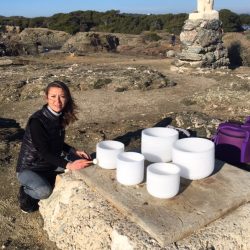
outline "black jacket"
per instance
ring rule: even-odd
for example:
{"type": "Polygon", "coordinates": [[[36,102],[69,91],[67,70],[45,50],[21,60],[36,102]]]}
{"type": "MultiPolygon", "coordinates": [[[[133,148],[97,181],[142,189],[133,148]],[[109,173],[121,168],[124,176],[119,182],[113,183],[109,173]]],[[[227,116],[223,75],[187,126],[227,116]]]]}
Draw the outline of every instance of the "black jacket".
{"type": "Polygon", "coordinates": [[[25,132],[18,160],[17,165],[16,171],[19,172],[25,169],[29,169],[35,171],[54,171],[58,167],[66,167],[67,161],[61,155],[63,151],[69,152],[70,148],[67,144],[64,143],[65,135],[65,131],[62,125],[62,116],[57,116],[52,113],[45,105],[43,108],[32,115],[29,119],[25,132]]]}

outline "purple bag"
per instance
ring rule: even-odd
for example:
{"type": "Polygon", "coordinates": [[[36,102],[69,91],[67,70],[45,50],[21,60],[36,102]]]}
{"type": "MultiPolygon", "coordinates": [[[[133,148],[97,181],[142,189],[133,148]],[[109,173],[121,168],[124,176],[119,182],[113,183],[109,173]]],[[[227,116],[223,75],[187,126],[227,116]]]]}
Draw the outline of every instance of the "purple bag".
{"type": "Polygon", "coordinates": [[[214,141],[215,145],[215,156],[219,159],[231,163],[235,164],[240,163],[246,163],[250,162],[250,118],[249,123],[241,124],[227,122],[220,124],[215,135],[212,140],[214,141]]]}
{"type": "Polygon", "coordinates": [[[248,116],[245,121],[244,125],[250,125],[250,116],[248,116]]]}

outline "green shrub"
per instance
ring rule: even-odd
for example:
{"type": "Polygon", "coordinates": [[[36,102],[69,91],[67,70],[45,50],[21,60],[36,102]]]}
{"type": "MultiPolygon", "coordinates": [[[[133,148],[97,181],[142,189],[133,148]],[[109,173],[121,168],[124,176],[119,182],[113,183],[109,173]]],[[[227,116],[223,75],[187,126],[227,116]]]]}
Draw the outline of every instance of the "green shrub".
{"type": "Polygon", "coordinates": [[[223,27],[223,31],[226,32],[238,32],[243,31],[242,24],[239,16],[235,13],[230,11],[231,10],[225,9],[221,9],[219,13],[220,19],[222,21],[223,27]]]}
{"type": "Polygon", "coordinates": [[[144,36],[143,36],[145,41],[151,41],[149,42],[156,41],[157,41],[161,39],[161,38],[157,33],[152,32],[144,34],[144,36]]]}

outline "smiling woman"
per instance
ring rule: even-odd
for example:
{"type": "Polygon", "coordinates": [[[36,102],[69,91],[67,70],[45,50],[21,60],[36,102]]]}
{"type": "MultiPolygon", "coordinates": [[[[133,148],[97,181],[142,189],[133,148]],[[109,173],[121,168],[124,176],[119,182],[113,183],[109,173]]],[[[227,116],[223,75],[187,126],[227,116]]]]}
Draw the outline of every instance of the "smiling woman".
{"type": "Polygon", "coordinates": [[[17,166],[17,176],[21,186],[19,192],[19,196],[20,208],[25,212],[31,212],[38,209],[38,200],[48,198],[52,192],[57,174],[64,172],[64,169],[75,170],[87,167],[92,163],[90,156],[84,151],[77,150],[70,146],[64,142],[65,136],[65,127],[71,123],[77,120],[76,113],[76,106],[68,88],[63,82],[55,81],[48,85],[45,91],[46,96],[45,97],[47,103],[30,117],[28,121],[19,156],[17,166]],[[79,159],[72,162],[69,162],[65,156],[70,153],[79,159]]]}
{"type": "Polygon", "coordinates": [[[67,101],[66,97],[63,90],[61,88],[55,87],[51,87],[47,96],[47,102],[49,107],[54,111],[60,113],[65,106],[67,101]]]}
{"type": "Polygon", "coordinates": [[[62,119],[63,117],[63,126],[66,126],[73,122],[77,121],[76,112],[76,105],[72,97],[68,87],[62,82],[58,81],[54,81],[47,86],[45,90],[45,100],[46,98],[48,108],[58,113],[60,113],[63,109],[63,114],[62,119]]]}

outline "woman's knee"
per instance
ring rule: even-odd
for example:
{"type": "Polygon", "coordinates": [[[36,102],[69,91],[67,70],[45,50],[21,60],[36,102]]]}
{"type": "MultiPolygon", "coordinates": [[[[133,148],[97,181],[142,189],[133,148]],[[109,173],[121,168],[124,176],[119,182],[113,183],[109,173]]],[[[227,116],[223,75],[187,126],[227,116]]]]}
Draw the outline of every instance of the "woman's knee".
{"type": "Polygon", "coordinates": [[[36,172],[29,170],[25,170],[19,173],[18,174],[18,179],[22,186],[24,186],[25,192],[33,198],[36,199],[44,199],[48,198],[51,194],[53,190],[53,189],[47,178],[40,174],[36,172]]]}
{"type": "Polygon", "coordinates": [[[51,186],[47,185],[42,185],[44,186],[37,187],[35,191],[37,199],[41,200],[42,199],[46,199],[51,195],[53,190],[51,186]]]}

